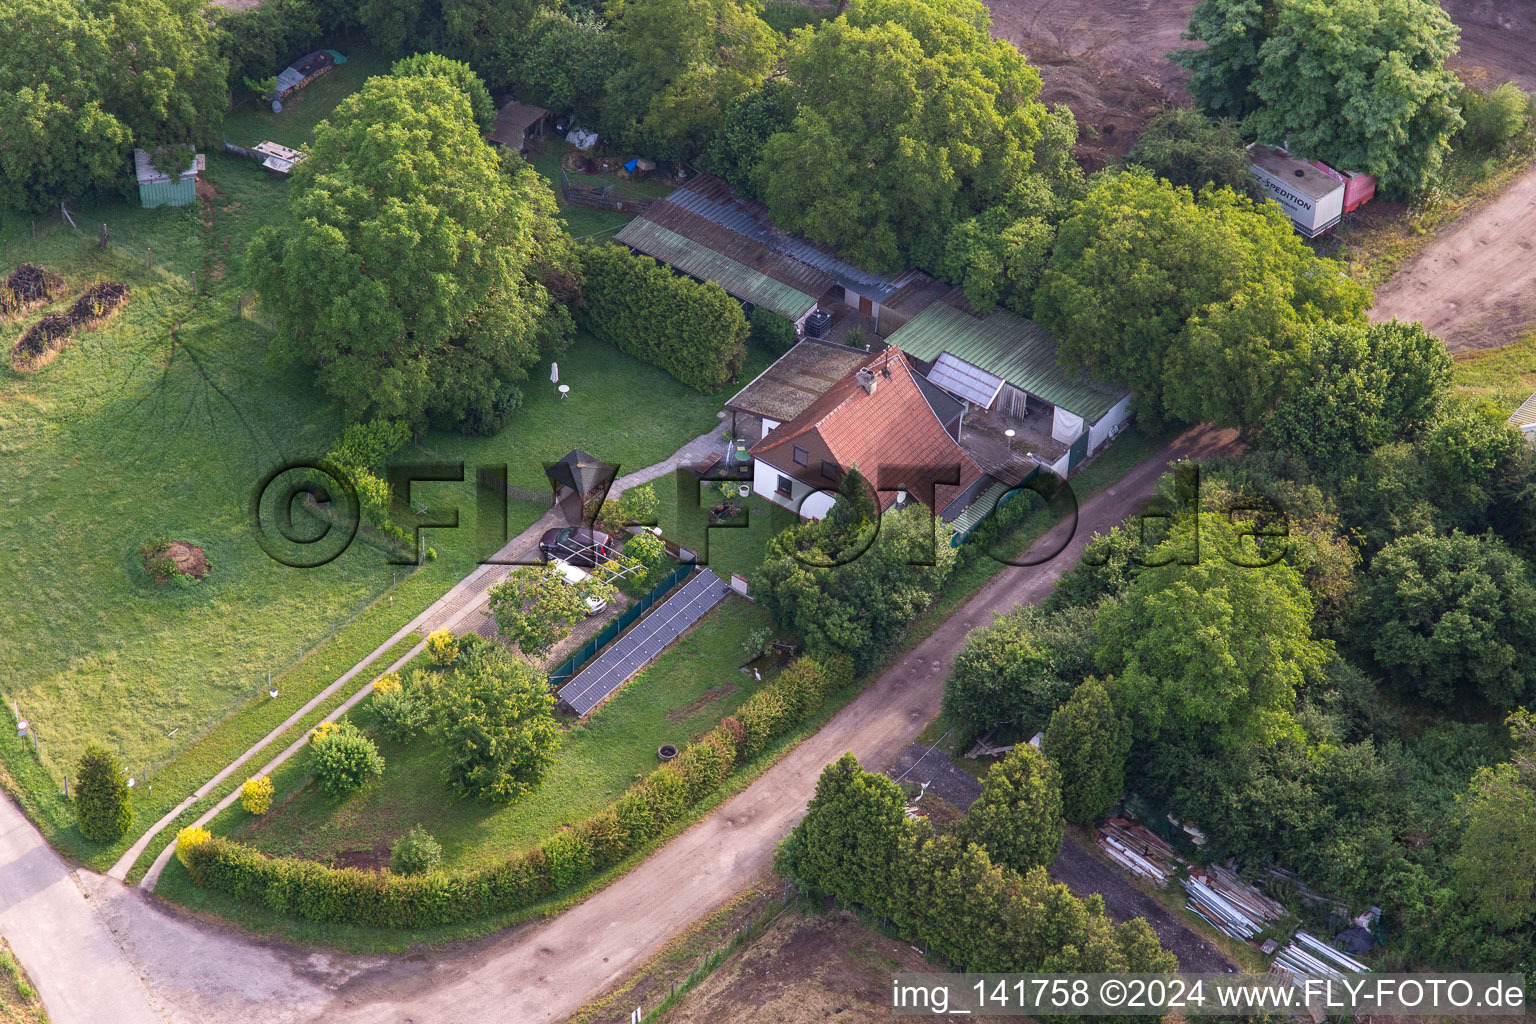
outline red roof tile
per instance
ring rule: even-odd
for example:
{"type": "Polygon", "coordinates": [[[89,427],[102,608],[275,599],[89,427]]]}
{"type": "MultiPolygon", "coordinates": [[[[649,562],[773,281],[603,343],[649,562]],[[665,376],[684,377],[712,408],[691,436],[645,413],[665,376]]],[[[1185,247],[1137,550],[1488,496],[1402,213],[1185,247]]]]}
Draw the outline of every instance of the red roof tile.
{"type": "Polygon", "coordinates": [[[895,485],[904,483],[910,495],[933,507],[933,491],[938,487],[937,507],[941,509],[985,473],[947,432],[920,391],[904,353],[893,347],[873,356],[834,385],[795,418],[778,426],[751,449],[752,455],[814,487],[829,486],[819,474],[819,457],[809,467],[796,464],[792,450],[796,444],[810,452],[829,452],[843,472],[855,464],[880,492],[880,506],[883,512],[895,499],[895,485]],[[857,378],[863,368],[874,373],[874,394],[868,394],[857,378]]]}

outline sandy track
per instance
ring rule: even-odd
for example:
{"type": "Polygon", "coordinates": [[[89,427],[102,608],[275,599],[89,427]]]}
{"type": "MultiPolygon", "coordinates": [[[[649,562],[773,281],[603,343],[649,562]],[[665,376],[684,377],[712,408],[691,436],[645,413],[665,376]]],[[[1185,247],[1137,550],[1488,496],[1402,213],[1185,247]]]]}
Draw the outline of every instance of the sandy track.
{"type": "Polygon", "coordinates": [[[1378,289],[1372,319],[1420,320],[1454,352],[1497,347],[1512,343],[1536,321],[1536,168],[1516,180],[1503,194],[1451,225],[1378,289]]]}

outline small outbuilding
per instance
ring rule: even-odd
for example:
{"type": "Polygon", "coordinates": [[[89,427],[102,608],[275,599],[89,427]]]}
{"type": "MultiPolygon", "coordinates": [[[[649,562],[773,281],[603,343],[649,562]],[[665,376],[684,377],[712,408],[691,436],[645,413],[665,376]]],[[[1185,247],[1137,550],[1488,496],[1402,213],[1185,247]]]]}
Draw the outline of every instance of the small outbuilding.
{"type": "Polygon", "coordinates": [[[164,164],[173,156],[170,148],[161,148],[152,155],[144,149],[134,149],[136,178],[142,207],[148,209],[164,206],[176,207],[189,205],[196,201],[196,181],[198,173],[205,169],[206,156],[194,153],[192,164],[177,174],[165,173],[156,164],[157,160],[164,164]]]}
{"type": "Polygon", "coordinates": [[[1536,393],[1533,393],[1509,418],[1510,424],[1520,431],[1529,445],[1536,447],[1536,393]]]}
{"type": "Polygon", "coordinates": [[[294,62],[277,75],[274,100],[280,100],[302,89],[316,79],[331,71],[337,66],[346,62],[347,58],[336,50],[317,50],[305,55],[294,62]]]}
{"type": "Polygon", "coordinates": [[[485,136],[487,142],[496,143],[519,152],[542,141],[544,137],[544,127],[550,112],[542,107],[520,103],[514,100],[507,103],[501,108],[490,130],[485,136]]]}
{"type": "Polygon", "coordinates": [[[579,449],[574,449],[558,462],[546,466],[545,473],[552,486],[552,507],[559,507],[563,501],[576,497],[580,504],[580,520],[587,521],[588,504],[601,502],[616,474],[616,468],[579,449]]]}

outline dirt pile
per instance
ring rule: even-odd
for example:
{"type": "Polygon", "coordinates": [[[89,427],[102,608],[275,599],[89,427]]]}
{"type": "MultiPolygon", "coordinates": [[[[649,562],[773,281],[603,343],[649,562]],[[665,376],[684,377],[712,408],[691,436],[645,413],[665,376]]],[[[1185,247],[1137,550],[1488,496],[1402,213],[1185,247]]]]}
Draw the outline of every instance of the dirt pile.
{"type": "Polygon", "coordinates": [[[205,553],[200,547],[181,541],[172,541],[146,545],[142,552],[145,571],[159,584],[167,583],[180,576],[200,580],[208,575],[210,568],[205,553]]]}

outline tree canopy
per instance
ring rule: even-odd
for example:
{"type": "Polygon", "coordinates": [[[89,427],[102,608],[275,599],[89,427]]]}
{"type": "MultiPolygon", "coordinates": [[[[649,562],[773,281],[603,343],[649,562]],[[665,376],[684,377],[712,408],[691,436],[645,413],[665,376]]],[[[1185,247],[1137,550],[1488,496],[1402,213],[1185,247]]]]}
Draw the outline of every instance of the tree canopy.
{"type": "Polygon", "coordinates": [[[612,600],[616,589],[593,576],[574,584],[566,580],[554,565],[520,566],[489,591],[489,607],[500,634],[513,642],[526,653],[534,654],[551,647],[569,634],[572,626],[589,612],[587,598],[612,600]]]}
{"type": "Polygon", "coordinates": [[[1532,758],[1536,756],[1536,718],[1522,708],[1507,720],[1516,743],[1516,756],[1511,762],[1478,768],[1461,798],[1461,842],[1453,866],[1457,887],[1479,917],[1500,928],[1515,928],[1536,920],[1536,773],[1532,758]]]}
{"type": "Polygon", "coordinates": [[[1035,298],[1035,317],[1056,336],[1063,357],[1085,366],[1090,373],[1125,384],[1137,393],[1139,415],[1250,426],[1259,423],[1305,364],[1305,323],[1329,320],[1359,321],[1369,299],[1365,288],[1345,277],[1336,262],[1317,257],[1295,235],[1288,219],[1276,204],[1256,204],[1224,188],[1195,194],[1134,168],[1101,178],[1058,229],[1054,250],[1035,298]]]}
{"type": "Polygon", "coordinates": [[[969,736],[978,735],[1002,723],[1013,723],[1027,735],[1045,726],[1052,714],[1093,667],[1095,611],[1077,608],[1048,615],[1035,606],[1023,606],[970,633],[956,658],[944,688],[943,710],[969,736]]]}
{"type": "Polygon", "coordinates": [[[1441,704],[1476,693],[1497,707],[1507,708],[1529,699],[1536,685],[1536,589],[1523,562],[1495,535],[1473,536],[1454,531],[1448,534],[1421,533],[1400,538],[1385,546],[1373,559],[1361,588],[1356,632],[1379,666],[1411,693],[1427,701],[1441,704]]]}
{"type": "Polygon", "coordinates": [[[1116,803],[1124,790],[1125,768],[1132,741],[1129,725],[1114,705],[1109,688],[1105,683],[1090,677],[1078,685],[1069,699],[1052,713],[1043,744],[1044,753],[1058,766],[1061,778],[1062,812],[1067,821],[1090,822],[1116,803]]]}
{"type": "Polygon", "coordinates": [[[1462,121],[1458,108],[1460,85],[1445,63],[1456,51],[1459,31],[1434,0],[1206,0],[1194,11],[1185,37],[1207,41],[1206,49],[1177,51],[1171,56],[1193,72],[1189,88],[1200,104],[1218,115],[1243,118],[1244,130],[1263,141],[1285,144],[1291,151],[1347,170],[1363,170],[1376,176],[1383,191],[1400,196],[1420,190],[1433,180],[1462,121]]]}
{"type": "Polygon", "coordinates": [[[657,155],[676,160],[690,159],[702,150],[720,126],[733,99],[756,89],[776,68],[782,38],[762,20],[759,0],[608,0],[606,15],[620,54],[620,66],[608,85],[602,118],[604,132],[657,155]]]}
{"type": "Polygon", "coordinates": [[[1328,323],[1308,327],[1307,368],[1278,403],[1274,413],[1262,427],[1264,444],[1299,455],[1315,468],[1360,458],[1379,446],[1401,440],[1411,440],[1435,419],[1440,403],[1450,390],[1452,362],[1442,343],[1418,323],[1393,322],[1368,325],[1328,323]]]}
{"type": "Polygon", "coordinates": [[[197,0],[0,0],[0,180],[11,203],[35,210],[92,192],[125,191],[132,187],[131,146],[153,150],[163,145],[206,144],[216,140],[226,104],[226,63],[220,55],[214,30],[197,0]]]}
{"type": "Polygon", "coordinates": [[[1229,188],[1252,199],[1261,200],[1266,198],[1251,170],[1242,136],[1236,123],[1229,119],[1214,119],[1194,110],[1175,107],[1157,115],[1149,121],[1125,159],[1125,163],[1140,165],[1174,185],[1188,187],[1197,191],[1209,185],[1229,188]]]}
{"type": "Polygon", "coordinates": [[[1029,744],[1020,743],[988,771],[983,780],[983,793],[969,809],[960,830],[964,838],[985,848],[992,861],[1024,874],[1031,868],[1048,866],[1060,850],[1063,836],[1062,792],[1061,777],[1055,764],[1029,744]]]}
{"type": "Polygon", "coordinates": [[[1038,101],[1041,78],[1010,43],[990,36],[990,16],[979,0],[863,0],[835,19],[793,35],[786,60],[787,77],[795,89],[797,113],[790,127],[767,138],[754,182],[782,228],[837,247],[850,261],[878,270],[937,265],[947,231],[956,221],[1004,201],[1032,168],[1051,116],[1038,101]]]}
{"type": "Polygon", "coordinates": [[[1298,690],[1325,665],[1331,646],[1311,638],[1312,601],[1297,570],[1282,562],[1260,568],[1235,563],[1223,554],[1235,553],[1233,529],[1223,517],[1205,513],[1185,518],[1148,560],[1155,563],[1136,576],[1123,603],[1105,605],[1098,616],[1099,670],[1116,674],[1116,697],[1133,721],[1137,736],[1152,740],[1163,735],[1171,744],[1199,734],[1219,749],[1272,741],[1293,728],[1291,713],[1298,690]],[[1199,528],[1197,556],[1193,531],[1199,528]]]}
{"type": "Polygon", "coordinates": [[[483,433],[496,432],[521,403],[521,384],[532,365],[563,345],[571,319],[549,290],[568,287],[572,257],[548,185],[534,170],[509,156],[507,165],[481,140],[465,90],[441,75],[371,78],[317,127],[311,158],[295,170],[286,218],[260,231],[249,246],[248,273],[281,325],[283,347],[291,356],[315,365],[317,381],[356,419],[373,413],[417,425],[436,421],[483,433]]]}

